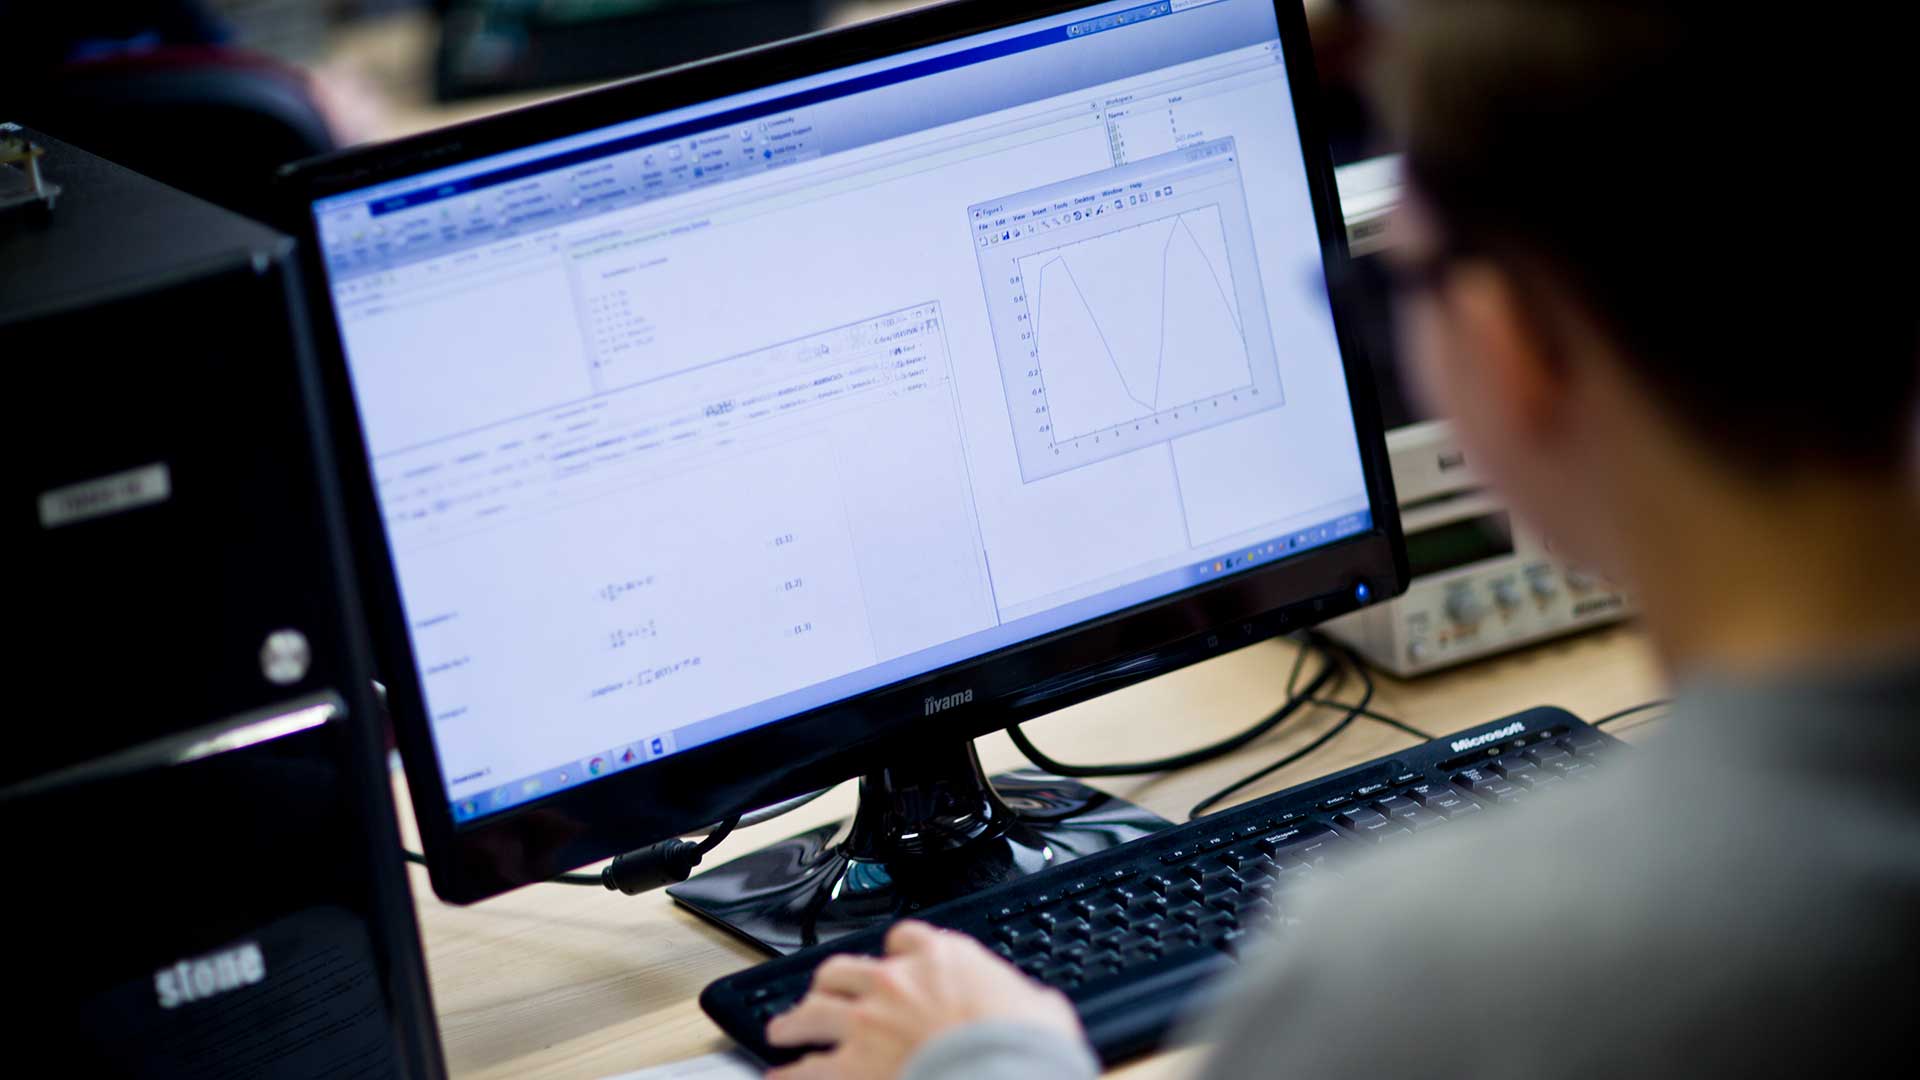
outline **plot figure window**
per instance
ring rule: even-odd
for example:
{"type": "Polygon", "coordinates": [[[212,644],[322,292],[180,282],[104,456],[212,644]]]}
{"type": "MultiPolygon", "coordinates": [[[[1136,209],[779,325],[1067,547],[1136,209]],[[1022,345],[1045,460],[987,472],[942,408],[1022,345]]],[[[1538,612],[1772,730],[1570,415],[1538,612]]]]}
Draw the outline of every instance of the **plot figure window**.
{"type": "Polygon", "coordinates": [[[1233,139],[1226,138],[969,207],[1023,479],[1030,482],[1284,404],[1233,139]]]}

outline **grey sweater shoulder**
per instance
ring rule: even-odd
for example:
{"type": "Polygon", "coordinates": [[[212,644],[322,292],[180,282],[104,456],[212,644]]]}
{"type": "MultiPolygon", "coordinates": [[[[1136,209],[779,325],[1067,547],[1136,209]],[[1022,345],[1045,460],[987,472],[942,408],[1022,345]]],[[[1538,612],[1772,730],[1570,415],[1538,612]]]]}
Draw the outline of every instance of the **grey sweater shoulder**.
{"type": "MultiPolygon", "coordinates": [[[[1286,929],[1251,954],[1184,1036],[1213,1045],[1204,1075],[1228,1079],[1278,1072],[1304,1077],[1457,1076],[1520,1078],[1774,1074],[1866,1064],[1895,1047],[1917,1003],[1913,970],[1920,961],[1920,665],[1894,671],[1758,685],[1700,683],[1688,689],[1657,736],[1591,784],[1539,797],[1526,808],[1364,859],[1300,895],[1286,929]]],[[[1097,1070],[1083,1048],[1031,1029],[981,1026],[947,1034],[911,1062],[910,1080],[1091,1077],[1097,1070]]]]}

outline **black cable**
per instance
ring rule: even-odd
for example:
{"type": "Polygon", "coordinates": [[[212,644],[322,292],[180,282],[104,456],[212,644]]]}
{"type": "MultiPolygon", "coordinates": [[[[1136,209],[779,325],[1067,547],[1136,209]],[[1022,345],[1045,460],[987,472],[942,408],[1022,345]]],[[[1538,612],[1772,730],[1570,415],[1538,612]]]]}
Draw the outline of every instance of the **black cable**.
{"type": "MultiPolygon", "coordinates": [[[[599,874],[563,873],[547,879],[548,883],[598,886],[603,883],[599,874]]],[[[403,848],[402,853],[406,861],[425,866],[426,862],[424,856],[419,853],[403,848]]]]}
{"type": "Polygon", "coordinates": [[[1606,715],[1590,722],[1592,727],[1600,727],[1626,717],[1657,708],[1668,706],[1672,704],[1672,698],[1659,698],[1638,704],[1606,715]]]}
{"type": "MultiPolygon", "coordinates": [[[[1358,713],[1362,716],[1398,730],[1406,734],[1429,742],[1438,737],[1391,716],[1368,708],[1361,708],[1358,713]]],[[[1356,708],[1348,703],[1328,698],[1313,698],[1311,704],[1336,708],[1356,708]]]]}
{"type": "Polygon", "coordinates": [[[1006,730],[1015,747],[1037,767],[1058,776],[1079,778],[1125,776],[1178,770],[1213,760],[1247,745],[1277,727],[1322,689],[1338,673],[1339,661],[1323,647],[1303,642],[1288,679],[1286,700],[1264,719],[1237,734],[1205,747],[1164,758],[1138,762],[1100,765],[1079,765],[1062,762],[1042,752],[1026,737],[1020,725],[1011,726],[1006,730]],[[1295,684],[1308,654],[1318,648],[1324,664],[1303,690],[1295,691],[1295,684]]]}
{"type": "Polygon", "coordinates": [[[703,856],[710,852],[736,828],[741,820],[740,816],[734,816],[723,822],[695,845],[694,852],[703,856]]]}
{"type": "MultiPolygon", "coordinates": [[[[669,840],[630,852],[615,859],[599,873],[562,873],[545,880],[549,883],[602,887],[631,894],[686,880],[695,866],[733,831],[741,818],[735,816],[724,821],[700,841],[669,840]]],[[[402,848],[404,860],[424,866],[427,860],[419,853],[402,848]]]]}
{"type": "Polygon", "coordinates": [[[598,879],[608,889],[631,895],[685,881],[705,855],[721,843],[738,825],[740,817],[736,815],[719,824],[699,842],[671,839],[616,857],[602,872],[598,879]]]}
{"type": "Polygon", "coordinates": [[[1306,746],[1246,776],[1196,803],[1189,813],[1189,820],[1197,819],[1205,815],[1208,810],[1233,794],[1279,770],[1295,763],[1318,750],[1340,734],[1360,716],[1367,713],[1375,688],[1373,680],[1363,663],[1349,650],[1341,649],[1349,665],[1362,681],[1363,691],[1359,701],[1353,704],[1339,704],[1348,711],[1344,717],[1306,746]]]}

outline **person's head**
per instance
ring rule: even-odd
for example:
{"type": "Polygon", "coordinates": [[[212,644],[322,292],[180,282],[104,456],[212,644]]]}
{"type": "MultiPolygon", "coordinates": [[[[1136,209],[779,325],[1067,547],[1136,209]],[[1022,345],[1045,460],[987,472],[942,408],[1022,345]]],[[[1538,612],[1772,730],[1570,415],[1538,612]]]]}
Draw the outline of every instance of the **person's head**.
{"type": "Polygon", "coordinates": [[[1893,28],[1834,23],[1862,17],[1847,9],[1793,14],[1761,6],[1658,0],[1408,0],[1396,7],[1376,73],[1383,104],[1404,147],[1409,191],[1401,254],[1404,352],[1413,380],[1456,425],[1477,466],[1558,544],[1608,570],[1649,530],[1686,528],[1688,509],[1826,481],[1911,483],[1920,346],[1913,272],[1914,214],[1889,158],[1908,137],[1877,122],[1906,102],[1878,96],[1893,72],[1879,67],[1893,28]]]}

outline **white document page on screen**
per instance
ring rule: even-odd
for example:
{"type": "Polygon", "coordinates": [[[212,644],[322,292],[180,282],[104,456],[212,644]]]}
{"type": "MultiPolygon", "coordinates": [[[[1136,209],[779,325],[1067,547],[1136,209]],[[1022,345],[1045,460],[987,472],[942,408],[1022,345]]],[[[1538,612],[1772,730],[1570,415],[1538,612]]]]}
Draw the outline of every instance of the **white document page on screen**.
{"type": "MultiPolygon", "coordinates": [[[[1178,142],[1234,137],[1285,405],[1033,481],[1023,478],[1011,428],[1018,392],[1004,381],[966,207],[984,198],[1103,172],[1126,158],[1095,107],[1101,88],[636,207],[529,238],[518,253],[469,252],[394,271],[383,285],[338,297],[344,333],[450,798],[577,756],[582,757],[1230,550],[1236,544],[1366,505],[1350,410],[1319,273],[1319,253],[1283,77],[1275,70],[1168,112],[1188,127],[1178,142]]],[[[1191,273],[1220,242],[1209,234],[1180,256],[1191,273]]]]}

